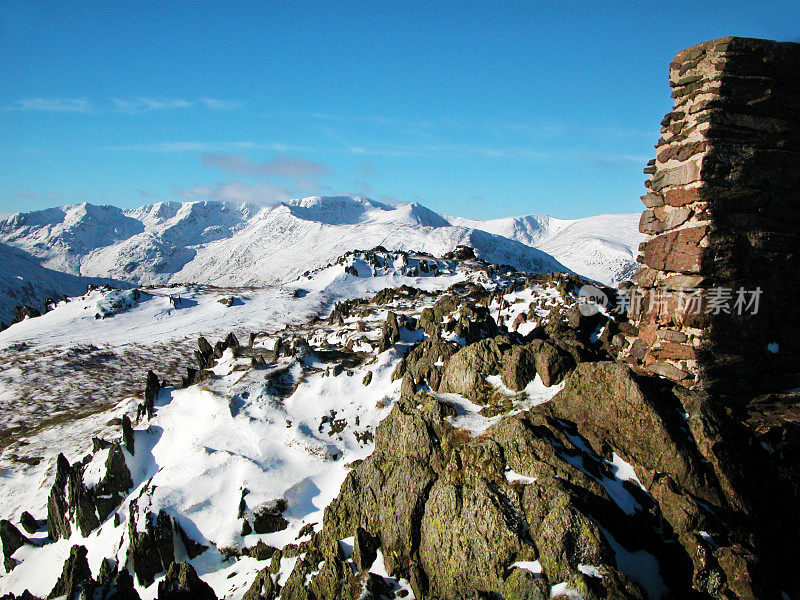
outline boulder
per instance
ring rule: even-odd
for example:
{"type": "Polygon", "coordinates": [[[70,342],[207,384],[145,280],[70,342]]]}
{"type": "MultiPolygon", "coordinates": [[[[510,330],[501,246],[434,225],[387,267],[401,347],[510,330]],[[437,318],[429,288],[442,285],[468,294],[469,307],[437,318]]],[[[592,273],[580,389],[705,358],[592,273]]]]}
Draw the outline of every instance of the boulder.
{"type": "Polygon", "coordinates": [[[40,524],[29,512],[25,511],[20,515],[20,523],[27,533],[33,534],[39,531],[40,524]]]}
{"type": "Polygon", "coordinates": [[[548,387],[561,383],[569,372],[574,368],[575,364],[574,358],[551,343],[543,340],[534,340],[530,345],[530,350],[535,353],[535,372],[538,373],[544,385],[548,387]]]}
{"type": "Polygon", "coordinates": [[[521,391],[536,377],[536,356],[534,350],[529,346],[514,346],[511,350],[505,353],[503,359],[501,373],[502,380],[505,386],[514,391],[521,391]]]}
{"type": "Polygon", "coordinates": [[[506,338],[499,337],[483,340],[467,346],[457,352],[449,359],[445,368],[439,388],[439,392],[450,393],[457,393],[474,400],[479,400],[483,398],[487,390],[488,385],[485,380],[485,376],[497,374],[501,366],[504,352],[510,349],[511,345],[506,338]]]}

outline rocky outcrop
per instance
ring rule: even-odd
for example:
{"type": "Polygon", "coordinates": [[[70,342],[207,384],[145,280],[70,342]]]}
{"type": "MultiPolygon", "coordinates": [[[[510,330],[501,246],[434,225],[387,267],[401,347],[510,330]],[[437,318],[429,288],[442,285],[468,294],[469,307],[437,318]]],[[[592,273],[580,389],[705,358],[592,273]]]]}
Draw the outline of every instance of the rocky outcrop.
{"type": "Polygon", "coordinates": [[[217,600],[217,596],[209,585],[201,580],[192,566],[186,562],[173,563],[169,567],[165,577],[158,585],[158,600],[217,600]]]}
{"type": "Polygon", "coordinates": [[[129,509],[128,534],[130,544],[128,555],[132,563],[134,573],[139,584],[146,587],[152,584],[157,574],[167,570],[174,560],[173,526],[171,518],[162,510],[156,516],[149,511],[140,512],[137,500],[132,500],[129,509]]]}
{"type": "Polygon", "coordinates": [[[48,498],[47,532],[52,540],[71,537],[74,524],[83,536],[87,536],[112,514],[120,505],[134,485],[124,457],[122,448],[118,442],[113,442],[107,447],[108,453],[103,465],[105,473],[101,480],[91,489],[87,488],[83,481],[83,474],[86,464],[93,458],[90,454],[84,461],[71,465],[61,453],[57,458],[55,479],[48,498]]]}
{"type": "Polygon", "coordinates": [[[56,598],[65,596],[67,600],[75,600],[79,597],[92,597],[94,584],[87,558],[88,553],[85,546],[77,545],[71,547],[69,556],[64,565],[62,573],[50,594],[47,598],[56,598]]]}
{"type": "MultiPolygon", "coordinates": [[[[343,559],[325,548],[338,548],[337,540],[354,535],[359,547],[359,556],[353,558],[358,577],[367,577],[371,555],[364,561],[362,548],[379,543],[388,573],[409,580],[418,598],[475,598],[501,594],[506,598],[547,598],[551,585],[565,581],[588,598],[644,598],[641,589],[620,571],[596,515],[584,507],[577,492],[582,485],[613,507],[614,503],[601,485],[560,457],[561,452],[583,453],[559,428],[540,415],[533,420],[507,419],[495,434],[470,440],[445,420],[455,412],[448,404],[424,395],[399,403],[376,431],[376,451],[348,476],[337,499],[326,509],[323,533],[316,535],[313,545],[326,561],[318,576],[313,576],[310,588],[327,567],[335,571],[343,559]],[[515,472],[545,478],[547,482],[525,485],[508,480],[507,462],[515,472]],[[598,566],[604,577],[595,579],[580,570],[582,564],[598,566]],[[537,559],[542,564],[544,576],[513,565],[530,564],[537,559]],[[520,452],[527,443],[536,453],[520,452]]],[[[356,598],[346,585],[323,598],[356,598]]],[[[303,577],[311,572],[311,565],[297,564],[291,577],[303,577]]],[[[607,528],[616,528],[612,518],[600,521],[607,528]]]]}

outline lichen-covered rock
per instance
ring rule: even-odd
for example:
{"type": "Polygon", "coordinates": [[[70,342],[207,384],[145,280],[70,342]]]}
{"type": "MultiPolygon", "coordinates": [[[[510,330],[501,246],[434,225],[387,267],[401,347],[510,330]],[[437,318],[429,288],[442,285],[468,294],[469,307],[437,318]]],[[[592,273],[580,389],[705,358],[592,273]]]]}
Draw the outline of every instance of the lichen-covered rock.
{"type": "MultiPolygon", "coordinates": [[[[376,451],[349,473],[338,496],[325,511],[324,528],[315,538],[330,546],[361,528],[379,541],[388,573],[409,580],[416,596],[445,599],[491,597],[493,593],[512,598],[549,598],[549,587],[566,579],[586,592],[585,598],[619,598],[638,600],[644,598],[639,588],[619,571],[605,534],[595,522],[616,505],[600,483],[602,459],[589,453],[581,460],[599,474],[576,468],[572,457],[586,452],[544,414],[502,418],[491,437],[472,439],[450,425],[446,418],[453,413],[447,404],[422,394],[400,401],[376,431],[376,451]],[[510,566],[518,561],[532,561],[541,559],[544,573],[538,578],[510,566]],[[594,565],[605,574],[603,580],[595,581],[579,569],[584,564],[594,565]],[[579,492],[599,499],[598,513],[588,512],[579,492]],[[520,483],[506,474],[507,459],[513,469],[536,483],[520,483]]],[[[314,588],[316,576],[312,576],[311,589],[326,589],[326,598],[359,598],[345,586],[314,588]]],[[[328,578],[336,573],[337,560],[331,559],[320,572],[331,568],[328,578]]],[[[363,570],[367,560],[357,566],[363,570]]]]}
{"type": "Polygon", "coordinates": [[[273,578],[273,574],[268,567],[259,572],[255,579],[241,600],[275,600],[279,591],[279,589],[273,578]]]}
{"type": "Polygon", "coordinates": [[[598,450],[610,445],[616,452],[642,467],[641,475],[647,483],[661,473],[669,474],[679,485],[706,501],[716,503],[720,502],[720,492],[704,461],[688,440],[680,418],[677,402],[669,403],[669,396],[664,394],[655,395],[646,389],[626,366],[610,362],[580,364],[566,381],[564,389],[549,403],[548,408],[558,417],[580,425],[581,434],[598,450]]]}
{"type": "Polygon", "coordinates": [[[471,399],[481,400],[488,390],[488,385],[485,380],[486,376],[497,374],[501,366],[504,352],[510,349],[511,345],[506,338],[499,337],[480,341],[464,347],[453,355],[449,360],[445,368],[439,388],[440,392],[461,394],[471,399]]]}

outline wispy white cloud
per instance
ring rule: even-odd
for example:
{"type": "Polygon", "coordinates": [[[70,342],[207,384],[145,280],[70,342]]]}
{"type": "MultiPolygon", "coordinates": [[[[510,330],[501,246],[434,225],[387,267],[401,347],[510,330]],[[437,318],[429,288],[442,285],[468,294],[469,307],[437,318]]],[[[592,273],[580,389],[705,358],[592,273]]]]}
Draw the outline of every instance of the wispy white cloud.
{"type": "Polygon", "coordinates": [[[238,181],[223,183],[218,183],[212,186],[200,185],[184,190],[177,190],[178,195],[186,199],[197,199],[202,198],[234,203],[252,203],[264,205],[273,205],[291,198],[291,193],[287,188],[269,183],[261,182],[254,184],[250,184],[238,181]]]}
{"type": "Polygon", "coordinates": [[[224,100],[207,97],[203,97],[198,100],[204,107],[214,110],[234,110],[245,106],[243,102],[224,100]]]}
{"type": "Polygon", "coordinates": [[[308,159],[288,156],[279,157],[265,162],[256,162],[243,155],[217,154],[204,154],[201,159],[204,166],[239,175],[268,178],[273,177],[316,178],[327,173],[327,169],[324,165],[308,159]]]}
{"type": "Polygon", "coordinates": [[[297,153],[303,152],[316,153],[320,150],[310,147],[289,145],[281,143],[246,141],[172,141],[170,142],[163,142],[117,145],[104,147],[105,150],[114,151],[125,151],[155,153],[177,153],[181,152],[194,153],[222,153],[240,152],[244,150],[269,150],[275,152],[286,153],[290,152],[297,153]]]}
{"type": "Polygon", "coordinates": [[[117,151],[129,151],[153,153],[205,152],[222,152],[240,149],[260,148],[264,146],[253,142],[244,141],[236,142],[213,142],[191,141],[176,141],[174,142],[162,142],[138,144],[131,144],[116,146],[109,146],[105,148],[106,150],[117,151]]]}
{"type": "Polygon", "coordinates": [[[193,103],[182,98],[161,98],[139,97],[134,99],[125,99],[111,98],[112,102],[117,111],[130,114],[135,114],[149,111],[183,109],[192,107],[193,103]]]}
{"type": "Polygon", "coordinates": [[[50,98],[36,97],[16,101],[11,105],[7,107],[7,110],[30,111],[60,113],[88,113],[92,111],[93,107],[89,100],[85,98],[66,98],[56,97],[50,98]]]}

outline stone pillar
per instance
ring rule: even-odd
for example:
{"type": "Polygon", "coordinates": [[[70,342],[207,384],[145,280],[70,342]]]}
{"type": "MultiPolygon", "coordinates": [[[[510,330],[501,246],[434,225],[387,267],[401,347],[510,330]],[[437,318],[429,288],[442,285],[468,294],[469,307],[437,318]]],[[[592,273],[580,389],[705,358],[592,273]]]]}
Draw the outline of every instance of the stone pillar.
{"type": "Polygon", "coordinates": [[[648,163],[640,231],[649,235],[640,247],[640,268],[631,295],[631,324],[623,356],[630,362],[689,387],[743,395],[800,387],[800,323],[796,302],[800,273],[800,44],[732,37],[702,43],[679,52],[669,67],[674,109],[664,117],[655,159],[648,163]]]}

